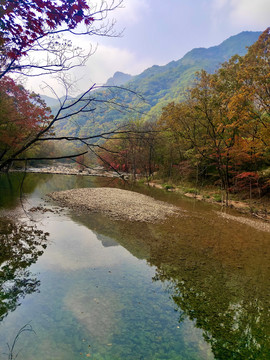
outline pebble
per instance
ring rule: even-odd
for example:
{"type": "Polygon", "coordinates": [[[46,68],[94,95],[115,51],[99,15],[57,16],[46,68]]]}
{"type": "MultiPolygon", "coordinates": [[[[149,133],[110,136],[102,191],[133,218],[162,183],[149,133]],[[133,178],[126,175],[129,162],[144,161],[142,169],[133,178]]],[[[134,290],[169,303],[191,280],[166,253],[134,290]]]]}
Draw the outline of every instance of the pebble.
{"type": "Polygon", "coordinates": [[[49,196],[63,206],[79,211],[100,212],[118,220],[124,220],[155,223],[164,220],[169,216],[179,216],[181,212],[180,208],[164,202],[156,200],[152,197],[131,191],[114,188],[82,188],[50,193],[49,196]]]}

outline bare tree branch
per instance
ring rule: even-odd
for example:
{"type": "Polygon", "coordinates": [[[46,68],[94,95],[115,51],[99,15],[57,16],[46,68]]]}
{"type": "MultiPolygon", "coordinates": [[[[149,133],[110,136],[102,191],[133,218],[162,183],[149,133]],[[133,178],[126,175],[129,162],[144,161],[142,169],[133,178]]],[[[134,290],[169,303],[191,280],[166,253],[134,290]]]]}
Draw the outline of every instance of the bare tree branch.
{"type": "Polygon", "coordinates": [[[95,20],[88,25],[84,25],[84,29],[80,26],[74,29],[63,25],[61,28],[54,30],[47,29],[44,34],[36,38],[34,42],[32,41],[28,46],[23,48],[23,52],[28,55],[17,59],[9,59],[3,52],[0,57],[0,79],[9,73],[22,74],[28,76],[38,76],[46,74],[51,74],[66,71],[84,65],[86,61],[92,53],[91,49],[87,52],[72,44],[71,40],[62,36],[66,35],[70,35],[74,37],[83,36],[95,36],[117,37],[121,35],[121,32],[116,32],[115,27],[115,20],[108,20],[108,15],[115,10],[123,6],[123,0],[113,0],[109,2],[104,0],[93,6],[92,2],[89,2],[89,9],[88,16],[95,20]],[[39,62],[34,59],[36,54],[41,54],[39,62]]]}

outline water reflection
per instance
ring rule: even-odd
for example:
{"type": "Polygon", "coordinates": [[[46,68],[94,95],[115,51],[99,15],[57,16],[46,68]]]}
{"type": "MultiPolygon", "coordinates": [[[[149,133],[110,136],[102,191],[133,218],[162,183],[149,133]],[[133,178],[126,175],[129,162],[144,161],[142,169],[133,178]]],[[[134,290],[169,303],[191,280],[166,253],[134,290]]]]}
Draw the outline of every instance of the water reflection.
{"type": "Polygon", "coordinates": [[[104,248],[108,247],[119,246],[119,244],[113,239],[111,237],[99,234],[96,234],[98,240],[100,240],[104,248]]]}
{"type": "Polygon", "coordinates": [[[228,248],[229,242],[222,238],[225,243],[220,246],[218,241],[215,246],[209,242],[207,246],[196,247],[197,243],[192,246],[184,246],[180,243],[174,242],[160,242],[151,253],[150,263],[158,267],[154,280],[170,282],[169,292],[180,314],[179,318],[180,322],[187,318],[194,320],[197,327],[203,330],[204,339],[210,344],[216,359],[270,359],[270,266],[269,245],[255,236],[253,248],[247,239],[245,246],[240,246],[240,241],[228,248]]]}
{"type": "Polygon", "coordinates": [[[110,233],[118,243],[138,258],[145,258],[151,266],[156,267],[156,273],[152,280],[166,283],[168,295],[172,300],[178,313],[179,323],[183,323],[187,319],[192,321],[197,328],[202,330],[204,340],[209,343],[216,359],[259,359],[264,360],[270,358],[270,249],[269,234],[254,230],[247,226],[234,222],[229,223],[213,216],[214,212],[209,210],[202,213],[194,213],[182,219],[172,219],[162,225],[144,224],[127,224],[121,221],[115,222],[108,219],[99,222],[94,215],[89,223],[86,216],[80,216],[72,215],[74,220],[91,228],[95,227],[95,231],[108,236],[110,228],[110,233]]]}
{"type": "MultiPolygon", "coordinates": [[[[20,194],[22,194],[22,185],[24,177],[23,173],[19,173],[14,176],[16,174],[0,174],[0,207],[12,207],[16,206],[20,198],[20,194]]],[[[30,193],[34,190],[35,186],[36,185],[32,182],[27,182],[27,186],[25,186],[24,192],[26,193],[30,193]]]]}
{"type": "MultiPolygon", "coordinates": [[[[186,217],[168,220],[165,224],[137,224],[111,220],[99,214],[77,214],[63,213],[57,216],[49,212],[43,219],[43,228],[53,234],[52,243],[43,256],[39,258],[46,244],[43,234],[34,229],[1,221],[1,234],[2,250],[0,258],[1,284],[0,312],[1,320],[19,304],[22,297],[41,288],[41,293],[32,297],[2,323],[7,327],[2,330],[1,336],[6,335],[9,318],[12,329],[20,322],[25,323],[31,318],[39,335],[39,343],[34,345],[28,340],[24,358],[37,359],[42,352],[42,359],[62,358],[73,360],[91,352],[91,358],[116,360],[123,359],[169,359],[212,359],[214,353],[215,359],[270,359],[270,315],[269,311],[270,277],[270,249],[269,234],[257,231],[245,225],[227,221],[217,216],[210,206],[202,204],[195,205],[156,190],[147,189],[143,191],[162,200],[169,200],[187,210],[186,217]],[[41,284],[29,270],[29,266],[38,260],[32,271],[40,273],[41,284]]],[[[35,174],[27,176],[25,185],[37,200],[49,191],[86,186],[109,186],[106,179],[40,175],[35,174]]],[[[110,186],[116,186],[115,180],[110,186]]]]}
{"type": "Polygon", "coordinates": [[[46,247],[47,233],[44,233],[33,226],[31,226],[21,223],[15,223],[10,219],[4,218],[0,218],[0,241],[1,245],[0,262],[0,322],[10,311],[14,311],[20,303],[20,299],[24,298],[26,295],[37,291],[40,284],[39,280],[28,270],[31,264],[35,263],[46,247]]]}
{"type": "Polygon", "coordinates": [[[81,187],[86,187],[91,186],[95,180],[91,177],[67,175],[45,174],[25,173],[15,172],[17,173],[5,174],[0,174],[0,208],[13,208],[19,204],[21,196],[40,197],[52,191],[58,191],[81,187]]]}

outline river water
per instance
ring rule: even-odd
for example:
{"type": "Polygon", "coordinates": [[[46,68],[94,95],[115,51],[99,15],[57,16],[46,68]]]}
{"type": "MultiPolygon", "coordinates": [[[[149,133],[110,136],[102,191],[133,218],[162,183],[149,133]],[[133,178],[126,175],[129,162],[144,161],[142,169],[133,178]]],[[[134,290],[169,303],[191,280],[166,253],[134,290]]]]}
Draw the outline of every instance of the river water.
{"type": "MultiPolygon", "coordinates": [[[[58,360],[91,359],[102,360],[229,359],[270,359],[270,234],[239,222],[222,218],[220,208],[160,190],[139,186],[128,188],[177,205],[183,210],[182,215],[159,224],[130,223],[122,221],[114,221],[100,214],[78,214],[66,209],[61,209],[46,197],[48,192],[79,187],[95,187],[100,186],[127,187],[116,180],[90,177],[55,175],[28,174],[22,183],[23,175],[18,173],[0,177],[0,287],[0,359],[36,360],[58,360]]],[[[233,216],[241,216],[231,211],[233,216]]]]}

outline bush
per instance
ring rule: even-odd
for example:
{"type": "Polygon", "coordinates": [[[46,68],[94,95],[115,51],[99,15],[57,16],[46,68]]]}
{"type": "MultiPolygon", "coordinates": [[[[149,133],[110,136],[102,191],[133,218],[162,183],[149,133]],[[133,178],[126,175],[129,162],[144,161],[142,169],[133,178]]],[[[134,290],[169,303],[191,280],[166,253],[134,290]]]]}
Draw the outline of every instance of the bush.
{"type": "Polygon", "coordinates": [[[173,189],[173,186],[168,184],[164,184],[163,187],[165,190],[173,189]]]}
{"type": "Polygon", "coordinates": [[[214,194],[213,197],[214,201],[218,202],[222,202],[222,198],[220,194],[214,194]]]}
{"type": "Polygon", "coordinates": [[[194,194],[198,194],[198,190],[194,188],[189,188],[185,190],[187,191],[186,192],[194,194]]]}

